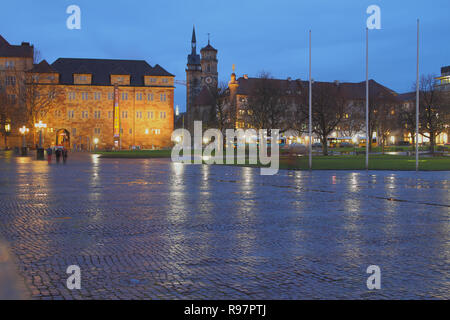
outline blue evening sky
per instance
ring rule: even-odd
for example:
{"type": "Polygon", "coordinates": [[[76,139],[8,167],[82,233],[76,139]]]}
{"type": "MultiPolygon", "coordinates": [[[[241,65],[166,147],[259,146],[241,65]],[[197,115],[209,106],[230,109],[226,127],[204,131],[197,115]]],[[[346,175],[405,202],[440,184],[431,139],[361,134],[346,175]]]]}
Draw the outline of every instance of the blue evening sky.
{"type": "MultiPolygon", "coordinates": [[[[289,0],[220,0],[148,0],[104,1],[64,0],[44,1],[18,0],[2,2],[0,13],[0,34],[13,45],[26,40],[34,44],[49,63],[61,57],[132,59],[144,59],[152,65],[159,64],[175,75],[178,80],[185,80],[186,57],[189,52],[192,26],[196,27],[198,46],[203,47],[207,42],[207,33],[211,33],[211,44],[219,50],[219,81],[228,81],[235,63],[237,76],[245,75],[254,76],[264,70],[279,78],[307,79],[308,75],[308,29],[313,30],[313,78],[322,81],[363,81],[365,77],[365,44],[366,8],[373,3],[381,7],[382,30],[370,30],[370,77],[399,92],[410,91],[415,80],[416,46],[416,19],[421,18],[421,73],[439,74],[441,66],[450,65],[450,26],[449,22],[450,0],[421,1],[417,0],[289,0]],[[82,18],[81,30],[67,30],[66,25],[66,8],[73,3],[81,7],[82,18]]],[[[185,109],[185,87],[177,85],[175,99],[181,110],[185,109]]]]}

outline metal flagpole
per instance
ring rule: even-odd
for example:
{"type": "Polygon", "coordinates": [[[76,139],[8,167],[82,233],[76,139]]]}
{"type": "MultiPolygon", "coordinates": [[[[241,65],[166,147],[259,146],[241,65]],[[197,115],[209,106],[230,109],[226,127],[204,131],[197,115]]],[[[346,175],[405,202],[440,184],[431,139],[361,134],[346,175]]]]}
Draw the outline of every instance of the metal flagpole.
{"type": "Polygon", "coordinates": [[[312,87],[311,66],[311,29],[309,32],[309,169],[312,170],[312,87]]]}
{"type": "Polygon", "coordinates": [[[420,170],[419,169],[419,141],[418,143],[419,137],[419,36],[420,22],[418,18],[417,23],[417,65],[416,86],[416,171],[420,170]]]}
{"type": "Polygon", "coordinates": [[[365,162],[366,170],[370,169],[369,168],[369,143],[370,145],[372,141],[372,139],[369,135],[369,86],[369,82],[368,77],[369,79],[368,62],[369,56],[368,49],[369,51],[368,38],[368,28],[366,28],[366,158],[365,162]]]}

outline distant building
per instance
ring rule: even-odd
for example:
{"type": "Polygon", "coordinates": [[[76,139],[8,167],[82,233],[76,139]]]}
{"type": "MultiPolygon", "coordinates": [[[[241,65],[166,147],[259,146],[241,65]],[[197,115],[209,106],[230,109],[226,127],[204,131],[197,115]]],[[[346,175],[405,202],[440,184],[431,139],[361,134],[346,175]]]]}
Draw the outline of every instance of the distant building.
{"type": "Polygon", "coordinates": [[[41,121],[47,125],[44,131],[44,146],[63,144],[70,148],[86,150],[90,150],[95,147],[102,149],[119,148],[126,149],[134,147],[143,148],[160,148],[172,146],[171,137],[174,121],[174,76],[158,65],[152,67],[144,60],[124,60],[59,58],[50,65],[44,60],[37,64],[33,64],[33,48],[26,44],[19,46],[9,46],[0,36],[0,43],[4,43],[0,48],[0,68],[11,68],[11,63],[21,71],[26,73],[26,85],[35,87],[37,98],[51,94],[55,96],[54,103],[33,119],[28,119],[31,127],[34,121],[41,121]]]}
{"type": "Polygon", "coordinates": [[[441,68],[441,76],[436,79],[439,81],[438,87],[443,90],[448,91],[450,91],[450,66],[446,66],[441,68]]]}

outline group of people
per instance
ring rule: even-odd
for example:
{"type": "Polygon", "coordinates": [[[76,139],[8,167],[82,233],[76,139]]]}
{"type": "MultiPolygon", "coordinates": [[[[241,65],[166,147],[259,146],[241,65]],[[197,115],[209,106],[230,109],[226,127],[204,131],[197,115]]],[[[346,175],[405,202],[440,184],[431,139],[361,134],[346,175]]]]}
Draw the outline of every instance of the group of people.
{"type": "Polygon", "coordinates": [[[51,147],[47,148],[46,153],[47,151],[47,159],[49,164],[51,164],[52,160],[52,155],[55,154],[56,162],[60,164],[61,156],[64,164],[65,164],[67,160],[68,155],[68,151],[65,147],[61,146],[57,146],[53,148],[51,147]]]}

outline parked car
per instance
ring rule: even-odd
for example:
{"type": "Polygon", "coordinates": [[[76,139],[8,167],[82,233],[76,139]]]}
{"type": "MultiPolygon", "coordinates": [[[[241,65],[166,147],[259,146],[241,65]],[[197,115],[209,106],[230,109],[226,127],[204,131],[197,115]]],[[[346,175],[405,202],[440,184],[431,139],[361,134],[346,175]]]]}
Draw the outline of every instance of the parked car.
{"type": "Polygon", "coordinates": [[[313,143],[312,146],[314,148],[322,148],[322,144],[317,142],[315,143],[313,143]]]}
{"type": "Polygon", "coordinates": [[[396,144],[399,146],[409,146],[412,144],[408,141],[400,141],[396,144]]]}

